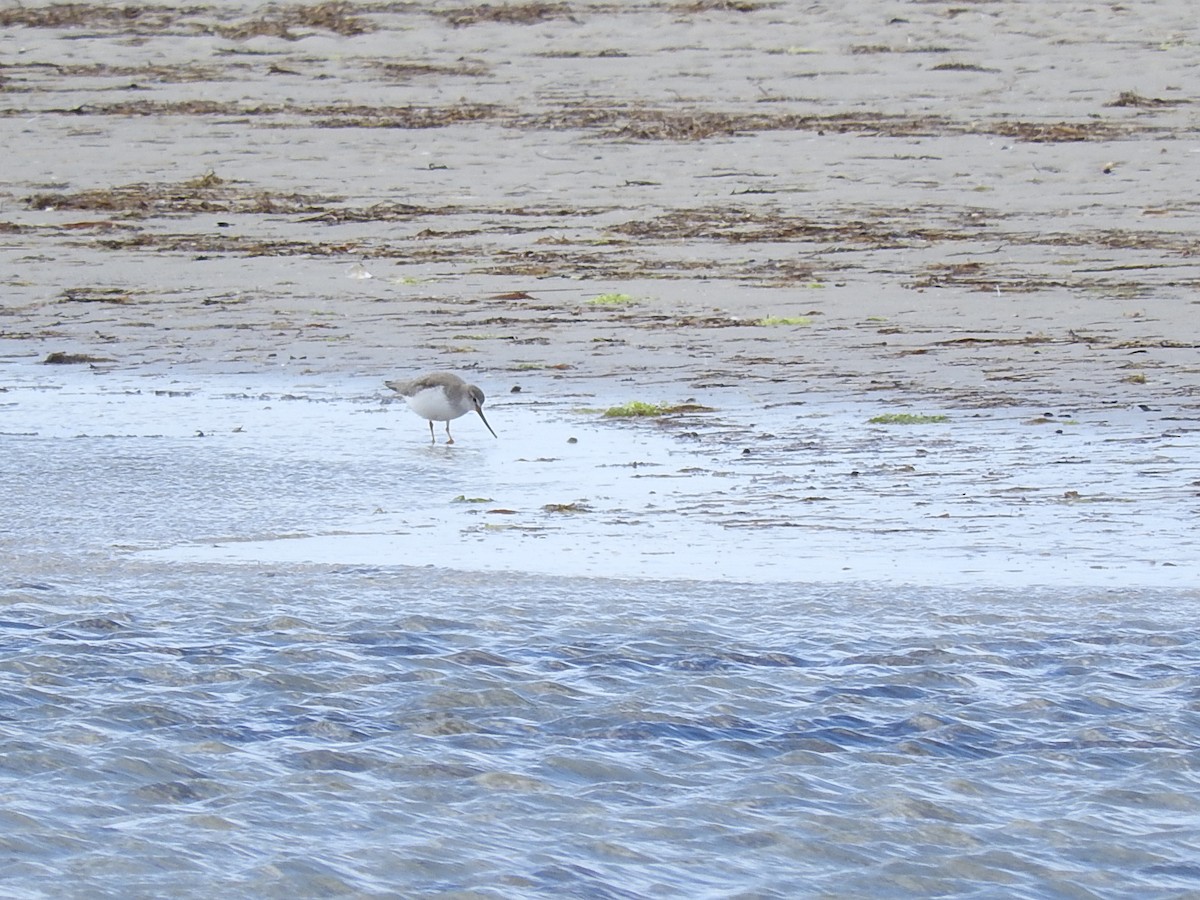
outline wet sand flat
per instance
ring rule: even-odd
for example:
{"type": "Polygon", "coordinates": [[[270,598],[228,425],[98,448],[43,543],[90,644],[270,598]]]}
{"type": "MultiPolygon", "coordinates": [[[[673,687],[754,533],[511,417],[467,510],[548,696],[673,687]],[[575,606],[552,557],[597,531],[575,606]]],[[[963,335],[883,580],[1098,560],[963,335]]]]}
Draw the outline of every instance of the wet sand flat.
{"type": "Polygon", "coordinates": [[[12,360],[58,352],[95,357],[97,368],[378,372],[467,367],[502,378],[544,371],[563,381],[627,377],[633,390],[646,381],[762,383],[762,392],[797,400],[815,391],[986,404],[1062,402],[1176,403],[1194,411],[1197,339],[1194,61],[1186,3],[1142,9],[1040,8],[1005,2],[957,6],[698,2],[634,4],[373,4],[68,7],[32,3],[3,11],[1,106],[6,152],[0,226],[6,273],[0,348],[12,360]]]}

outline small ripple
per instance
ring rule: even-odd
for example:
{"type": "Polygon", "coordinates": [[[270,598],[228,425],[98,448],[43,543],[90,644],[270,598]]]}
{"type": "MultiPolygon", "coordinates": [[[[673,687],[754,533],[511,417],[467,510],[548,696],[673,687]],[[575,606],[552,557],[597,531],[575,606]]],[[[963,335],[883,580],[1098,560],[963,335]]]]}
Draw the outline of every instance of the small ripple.
{"type": "Polygon", "coordinates": [[[374,756],[359,752],[340,751],[327,749],[317,749],[290,754],[288,761],[295,769],[311,771],[365,772],[379,768],[381,764],[374,756]]]}

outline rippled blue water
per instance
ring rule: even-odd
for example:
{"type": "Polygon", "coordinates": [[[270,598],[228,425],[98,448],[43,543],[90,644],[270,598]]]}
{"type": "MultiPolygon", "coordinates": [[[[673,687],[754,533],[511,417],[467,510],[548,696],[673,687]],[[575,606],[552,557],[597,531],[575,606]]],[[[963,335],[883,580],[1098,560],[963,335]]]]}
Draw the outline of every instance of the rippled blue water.
{"type": "Polygon", "coordinates": [[[1200,637],[1196,594],[1023,594],[619,582],[371,569],[108,568],[98,562],[91,578],[3,586],[0,656],[4,883],[18,895],[382,895],[627,897],[976,894],[982,896],[1172,896],[1199,889],[1200,637]]]}

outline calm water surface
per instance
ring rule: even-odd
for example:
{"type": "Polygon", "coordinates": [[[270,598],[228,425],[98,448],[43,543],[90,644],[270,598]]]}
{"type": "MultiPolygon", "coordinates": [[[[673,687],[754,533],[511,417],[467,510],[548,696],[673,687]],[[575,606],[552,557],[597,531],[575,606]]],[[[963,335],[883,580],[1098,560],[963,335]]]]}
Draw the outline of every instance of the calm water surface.
{"type": "MultiPolygon", "coordinates": [[[[458,488],[443,456],[403,455],[392,428],[423,425],[364,404],[352,414],[390,430],[387,442],[262,431],[242,450],[194,434],[231,431],[265,401],[243,398],[195,410],[137,398],[104,412],[105,428],[57,426],[22,394],[6,412],[0,608],[0,884],[8,897],[182,896],[777,897],[815,896],[1176,897],[1200,893],[1200,598],[1192,587],[983,585],[838,581],[577,577],[481,567],[476,557],[514,546],[461,530],[463,561],[380,558],[373,564],[283,560],[264,551],[211,560],[195,549],[313,540],[381,504],[393,536],[424,529],[404,513],[458,488]],[[403,474],[424,465],[428,475],[405,483],[403,474]]],[[[489,436],[462,423],[462,458],[485,472],[489,436]]]]}

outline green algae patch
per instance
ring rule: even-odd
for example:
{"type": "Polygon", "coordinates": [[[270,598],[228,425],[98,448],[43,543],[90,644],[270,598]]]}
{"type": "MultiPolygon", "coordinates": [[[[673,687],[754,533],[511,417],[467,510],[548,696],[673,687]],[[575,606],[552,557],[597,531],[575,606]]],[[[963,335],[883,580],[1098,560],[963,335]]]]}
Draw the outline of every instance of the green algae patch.
{"type": "Polygon", "coordinates": [[[632,305],[638,303],[637,299],[630,295],[622,293],[606,293],[597,296],[588,301],[588,305],[603,307],[622,307],[632,305]]]}
{"type": "Polygon", "coordinates": [[[673,414],[699,412],[712,412],[714,408],[692,403],[687,403],[671,405],[646,403],[641,401],[634,401],[627,404],[611,407],[602,413],[605,418],[623,418],[660,417],[673,414]]]}
{"type": "Polygon", "coordinates": [[[603,415],[607,418],[627,418],[660,416],[666,414],[668,407],[660,404],[655,404],[637,401],[611,407],[604,411],[603,415]]]}
{"type": "Polygon", "coordinates": [[[549,370],[564,371],[571,370],[575,368],[574,364],[566,363],[555,363],[532,361],[519,362],[509,368],[515,371],[538,371],[549,370]]]}

